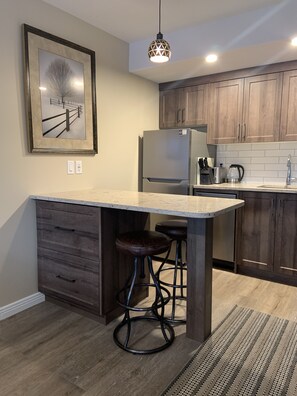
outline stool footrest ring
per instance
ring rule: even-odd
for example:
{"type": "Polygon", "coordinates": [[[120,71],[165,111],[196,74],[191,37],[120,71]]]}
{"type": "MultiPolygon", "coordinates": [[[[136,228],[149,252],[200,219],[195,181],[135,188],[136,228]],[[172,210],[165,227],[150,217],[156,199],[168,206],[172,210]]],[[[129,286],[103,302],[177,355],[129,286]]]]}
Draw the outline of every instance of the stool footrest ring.
{"type": "Polygon", "coordinates": [[[126,351],[130,352],[134,354],[142,354],[140,355],[156,353],[165,349],[171,345],[174,339],[175,333],[174,335],[174,330],[171,325],[164,320],[161,323],[158,318],[147,316],[136,316],[138,317],[129,318],[130,325],[134,322],[141,320],[154,321],[159,322],[161,327],[163,326],[163,331],[167,330],[169,333],[169,338],[167,335],[165,342],[160,346],[154,348],[148,349],[142,350],[144,349],[135,349],[126,345],[118,339],[119,332],[123,327],[128,326],[128,320],[124,319],[114,330],[113,335],[114,342],[122,349],[126,351]]]}

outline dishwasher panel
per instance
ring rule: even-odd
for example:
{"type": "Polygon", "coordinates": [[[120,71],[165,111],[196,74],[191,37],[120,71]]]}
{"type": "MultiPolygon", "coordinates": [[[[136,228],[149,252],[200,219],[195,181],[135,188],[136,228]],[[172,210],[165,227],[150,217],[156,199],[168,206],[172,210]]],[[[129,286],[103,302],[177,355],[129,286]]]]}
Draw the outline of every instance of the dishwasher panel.
{"type": "MultiPolygon", "coordinates": [[[[229,212],[214,218],[213,229],[213,260],[228,262],[234,264],[235,258],[235,211],[229,212]]],[[[230,193],[203,192],[202,192],[194,190],[194,195],[207,197],[222,198],[235,199],[237,198],[236,194],[230,193]]]]}

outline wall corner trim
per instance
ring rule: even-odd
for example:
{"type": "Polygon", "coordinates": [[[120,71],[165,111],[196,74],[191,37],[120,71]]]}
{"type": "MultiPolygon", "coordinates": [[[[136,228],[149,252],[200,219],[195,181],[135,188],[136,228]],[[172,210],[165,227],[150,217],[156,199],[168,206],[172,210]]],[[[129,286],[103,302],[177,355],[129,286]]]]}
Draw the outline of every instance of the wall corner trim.
{"type": "Polygon", "coordinates": [[[24,298],[2,307],[0,307],[0,321],[1,321],[20,312],[40,303],[45,301],[45,295],[39,292],[34,294],[33,294],[24,298]]]}

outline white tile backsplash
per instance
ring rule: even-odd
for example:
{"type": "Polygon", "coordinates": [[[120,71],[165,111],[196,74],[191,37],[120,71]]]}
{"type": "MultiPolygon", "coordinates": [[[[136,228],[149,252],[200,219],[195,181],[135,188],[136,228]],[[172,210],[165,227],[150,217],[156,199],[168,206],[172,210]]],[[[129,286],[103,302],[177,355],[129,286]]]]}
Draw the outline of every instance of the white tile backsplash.
{"type": "Polygon", "coordinates": [[[252,158],[258,157],[263,158],[265,155],[265,151],[263,150],[250,150],[248,151],[243,151],[239,152],[239,157],[243,157],[252,158]]]}
{"type": "Polygon", "coordinates": [[[267,164],[271,163],[271,158],[269,157],[254,157],[250,159],[250,163],[253,164],[267,164]]]}
{"type": "Polygon", "coordinates": [[[268,157],[274,157],[272,156],[278,157],[282,157],[287,158],[289,153],[290,154],[293,156],[295,155],[295,152],[293,148],[292,147],[289,149],[285,149],[269,150],[271,149],[265,150],[265,156],[268,157]]]}
{"type": "Polygon", "coordinates": [[[251,150],[264,150],[279,149],[279,143],[255,143],[251,144],[251,150]]]}
{"type": "MultiPolygon", "coordinates": [[[[265,164],[264,165],[264,170],[274,171],[275,172],[280,171],[284,171],[284,164],[274,163],[267,163],[265,164]]],[[[257,169],[258,166],[260,166],[260,164],[253,164],[254,168],[252,169],[257,169]]]]}
{"type": "Polygon", "coordinates": [[[228,147],[228,151],[230,152],[239,151],[248,151],[252,150],[252,145],[247,143],[248,144],[235,143],[234,144],[224,145],[228,147]]]}
{"type": "MultiPolygon", "coordinates": [[[[252,163],[254,164],[249,164],[248,166],[249,170],[254,171],[258,171],[256,172],[267,170],[266,165],[264,164],[256,164],[252,163]]],[[[270,170],[269,168],[268,170],[270,170]]]]}
{"type": "Polygon", "coordinates": [[[237,163],[243,165],[245,170],[245,174],[243,182],[269,183],[274,182],[280,183],[285,182],[287,169],[286,165],[288,155],[291,154],[292,166],[292,177],[297,177],[297,142],[291,142],[254,143],[250,144],[242,143],[219,145],[217,147],[217,156],[216,167],[221,163],[228,169],[232,163],[237,163]]]}

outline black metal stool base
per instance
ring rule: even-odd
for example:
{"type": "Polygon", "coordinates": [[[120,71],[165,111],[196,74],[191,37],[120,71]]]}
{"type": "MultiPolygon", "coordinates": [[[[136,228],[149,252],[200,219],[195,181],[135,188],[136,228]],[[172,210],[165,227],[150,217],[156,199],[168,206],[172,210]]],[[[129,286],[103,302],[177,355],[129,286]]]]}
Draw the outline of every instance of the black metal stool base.
{"type": "Polygon", "coordinates": [[[182,239],[176,239],[176,250],[175,261],[174,263],[170,263],[167,261],[170,253],[170,250],[166,256],[159,268],[156,274],[159,280],[159,284],[168,287],[172,288],[172,295],[170,299],[171,305],[171,313],[164,316],[167,322],[174,324],[185,324],[187,319],[178,319],[176,316],[176,304],[177,300],[181,300],[186,301],[187,299],[183,292],[187,287],[184,281],[184,272],[187,272],[187,268],[186,264],[182,260],[182,241],[186,244],[186,240],[182,239]],[[160,279],[162,273],[166,272],[168,271],[172,271],[173,275],[172,277],[173,279],[172,283],[164,281],[160,279]],[[180,283],[177,283],[177,278],[179,272],[180,276],[180,283]],[[164,267],[166,265],[169,267],[164,267]]]}
{"type": "MultiPolygon", "coordinates": [[[[138,316],[136,317],[130,318],[126,320],[124,319],[115,329],[113,335],[114,342],[122,349],[128,352],[141,355],[154,353],[159,352],[169,347],[172,343],[174,339],[174,331],[171,325],[165,322],[160,321],[157,317],[143,316],[138,316]],[[159,322],[161,331],[164,338],[165,338],[165,342],[161,345],[157,347],[149,349],[135,349],[128,346],[129,340],[127,343],[127,334],[125,342],[121,342],[119,339],[119,333],[122,328],[127,327],[127,332],[129,333],[131,332],[131,326],[133,322],[139,321],[143,321],[145,320],[150,321],[154,321],[159,322]],[[167,330],[168,336],[166,333],[167,330]]],[[[130,334],[129,334],[128,338],[129,338],[130,334]]]]}
{"type": "MultiPolygon", "coordinates": [[[[170,292],[164,287],[160,285],[159,288],[161,292],[163,291],[166,295],[166,297],[163,297],[163,301],[158,300],[152,305],[154,306],[142,307],[128,305],[120,299],[121,294],[125,294],[127,290],[127,289],[132,288],[131,287],[130,283],[128,286],[119,291],[116,297],[116,300],[119,305],[127,310],[138,312],[155,312],[157,307],[157,309],[162,308],[170,301],[171,297],[170,292]]],[[[136,283],[132,286],[134,290],[139,287],[151,287],[156,288],[156,285],[153,283],[136,283]]],[[[131,297],[130,295],[129,300],[130,302],[132,295],[131,297]]],[[[156,314],[157,318],[160,315],[156,314]]]]}
{"type": "MultiPolygon", "coordinates": [[[[130,353],[143,355],[155,353],[163,350],[171,345],[175,337],[174,330],[170,324],[165,321],[164,316],[165,305],[170,301],[170,293],[165,287],[161,286],[153,269],[151,255],[162,253],[168,251],[171,241],[167,236],[157,232],[142,231],[135,233],[127,233],[119,236],[116,242],[117,248],[123,252],[134,256],[134,268],[124,287],[118,293],[116,298],[119,305],[125,309],[124,317],[121,323],[118,324],[114,330],[113,335],[114,342],[122,349],[130,353]],[[143,338],[139,332],[135,332],[136,322],[142,322],[144,323],[149,321],[157,323],[157,329],[159,333],[154,344],[145,333],[143,338]],[[135,297],[139,287],[154,288],[154,301],[148,306],[144,306],[134,305],[135,297]],[[138,279],[145,279],[145,264],[147,260],[147,269],[151,277],[151,282],[142,282],[138,279]],[[136,347],[144,338],[145,346],[150,345],[146,348],[136,347]],[[130,317],[133,311],[135,317],[130,317]],[[143,315],[136,315],[141,312],[143,315]]],[[[144,330],[147,334],[147,325],[145,325],[144,330]]]]}
{"type": "Polygon", "coordinates": [[[173,302],[173,297],[170,298],[172,304],[175,303],[175,308],[173,314],[171,311],[171,315],[164,315],[166,321],[172,324],[184,324],[186,323],[186,319],[178,319],[176,315],[176,301],[178,300],[185,301],[186,303],[187,298],[185,297],[177,296],[176,295],[174,300],[173,302]]]}

